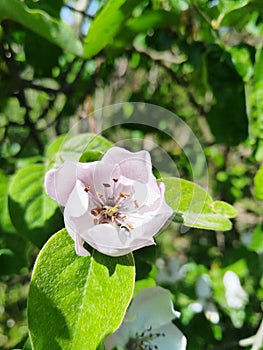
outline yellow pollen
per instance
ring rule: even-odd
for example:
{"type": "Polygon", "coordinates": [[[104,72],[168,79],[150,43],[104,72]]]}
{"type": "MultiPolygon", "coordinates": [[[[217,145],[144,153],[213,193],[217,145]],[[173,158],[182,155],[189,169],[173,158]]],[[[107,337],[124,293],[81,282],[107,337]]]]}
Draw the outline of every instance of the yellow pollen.
{"type": "Polygon", "coordinates": [[[100,213],[103,215],[108,215],[106,216],[111,217],[115,214],[118,213],[119,208],[118,210],[119,203],[118,205],[117,203],[114,207],[108,206],[107,206],[103,209],[102,209],[100,213]]]}

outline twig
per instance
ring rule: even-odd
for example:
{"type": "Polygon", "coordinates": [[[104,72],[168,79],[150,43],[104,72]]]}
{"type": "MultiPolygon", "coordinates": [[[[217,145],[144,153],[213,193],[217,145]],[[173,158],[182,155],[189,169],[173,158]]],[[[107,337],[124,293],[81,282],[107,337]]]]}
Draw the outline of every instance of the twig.
{"type": "Polygon", "coordinates": [[[80,14],[85,17],[93,20],[94,18],[95,17],[85,12],[87,11],[84,10],[79,10],[67,4],[66,4],[63,6],[71,10],[72,11],[76,12],[80,14]]]}

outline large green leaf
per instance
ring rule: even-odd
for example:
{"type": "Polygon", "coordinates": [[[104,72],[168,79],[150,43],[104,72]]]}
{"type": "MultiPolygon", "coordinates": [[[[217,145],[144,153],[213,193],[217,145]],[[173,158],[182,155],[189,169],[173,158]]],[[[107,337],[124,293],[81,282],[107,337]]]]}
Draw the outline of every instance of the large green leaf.
{"type": "Polygon", "coordinates": [[[131,16],[133,8],[136,6],[139,1],[137,0],[109,0],[106,5],[102,10],[96,17],[92,23],[85,39],[84,44],[84,54],[85,58],[89,58],[95,55],[107,46],[106,45],[110,43],[121,28],[127,18],[131,16]]]}
{"type": "Polygon", "coordinates": [[[175,213],[180,213],[183,218],[183,225],[191,227],[225,231],[231,229],[232,225],[228,217],[233,217],[235,211],[232,206],[221,201],[213,202],[211,197],[204,189],[192,182],[178,178],[163,178],[162,181],[164,182],[166,190],[165,193],[165,197],[167,204],[171,206],[175,213]]]}
{"type": "Polygon", "coordinates": [[[12,222],[19,234],[30,240],[40,248],[50,235],[60,229],[63,225],[61,212],[56,202],[49,198],[44,189],[44,176],[46,170],[44,164],[34,164],[21,169],[16,173],[12,179],[9,190],[9,211],[12,222]]]}
{"type": "Polygon", "coordinates": [[[9,19],[14,21],[20,24],[29,29],[65,50],[70,52],[78,56],[82,56],[83,52],[82,44],[77,38],[71,28],[63,22],[51,17],[49,14],[41,10],[35,9],[31,9],[26,6],[24,2],[17,0],[0,0],[0,20],[9,19]]]}
{"type": "Polygon", "coordinates": [[[57,350],[95,350],[104,337],[116,330],[120,324],[132,296],[134,286],[135,270],[133,258],[131,254],[121,257],[109,257],[94,251],[92,257],[80,257],[75,254],[74,243],[64,228],[57,233],[49,240],[40,253],[34,268],[29,292],[28,313],[30,335],[34,350],[44,350],[48,349],[57,350]]]}

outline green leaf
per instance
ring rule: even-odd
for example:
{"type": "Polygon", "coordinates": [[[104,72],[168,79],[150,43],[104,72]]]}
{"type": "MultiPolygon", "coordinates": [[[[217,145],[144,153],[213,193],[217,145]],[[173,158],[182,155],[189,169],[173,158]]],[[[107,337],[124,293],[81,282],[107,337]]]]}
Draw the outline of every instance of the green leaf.
{"type": "Polygon", "coordinates": [[[222,13],[226,14],[238,9],[239,9],[247,5],[250,1],[251,0],[234,0],[236,1],[230,0],[219,0],[218,7],[222,13]]]}
{"type": "Polygon", "coordinates": [[[99,160],[103,155],[103,152],[96,150],[87,150],[89,151],[85,151],[81,156],[79,160],[79,162],[91,162],[99,160]]]}
{"type": "Polygon", "coordinates": [[[183,218],[183,223],[185,226],[222,231],[231,230],[232,225],[229,219],[222,214],[222,208],[229,213],[233,214],[234,208],[231,210],[231,205],[223,202],[214,202],[209,194],[202,188],[192,182],[178,178],[162,178],[161,181],[164,182],[166,190],[165,193],[165,198],[168,205],[171,206],[175,213],[179,213],[183,218]],[[214,206],[219,208],[221,212],[215,212],[214,206]]]}
{"type": "Polygon", "coordinates": [[[49,14],[41,10],[31,9],[26,6],[24,2],[17,0],[0,0],[0,20],[9,19],[14,21],[20,24],[29,29],[65,50],[70,52],[78,56],[83,56],[83,50],[81,42],[77,38],[71,28],[63,22],[51,17],[49,14]]]}
{"type": "MultiPolygon", "coordinates": [[[[93,154],[93,158],[99,154],[101,155],[112,146],[112,143],[103,137],[101,136],[90,133],[82,133],[84,134],[72,135],[63,135],[54,140],[48,147],[46,150],[46,157],[49,163],[48,168],[52,168],[56,162],[56,166],[62,164],[65,160],[78,161],[81,157],[83,153],[83,160],[86,152],[94,151],[93,154]]],[[[92,158],[91,153],[89,157],[92,158]]]]}
{"type": "Polygon", "coordinates": [[[8,209],[8,194],[9,180],[8,175],[7,177],[1,169],[0,172],[0,232],[16,233],[15,232],[15,228],[12,224],[9,214],[8,209]]]}
{"type": "Polygon", "coordinates": [[[40,248],[50,235],[55,232],[63,226],[62,217],[60,209],[55,201],[48,197],[44,189],[44,177],[46,169],[43,164],[34,164],[21,169],[16,173],[12,179],[9,190],[9,211],[12,222],[19,234],[30,240],[40,248]]]}
{"type": "Polygon", "coordinates": [[[263,229],[262,225],[258,225],[254,231],[252,237],[251,236],[251,241],[249,245],[249,249],[258,253],[263,253],[263,229]]]}
{"type": "Polygon", "coordinates": [[[125,26],[125,29],[131,30],[132,32],[137,33],[146,32],[150,29],[155,28],[166,27],[169,25],[173,26],[178,25],[179,25],[179,16],[177,16],[175,12],[170,12],[163,10],[148,10],[143,13],[139,16],[128,20],[125,26]]]}
{"type": "Polygon", "coordinates": [[[8,197],[9,179],[0,169],[0,243],[1,247],[0,252],[0,275],[8,275],[20,272],[21,268],[28,265],[27,252],[28,242],[18,235],[15,228],[12,224],[9,213],[8,208],[8,197]]]}
{"type": "Polygon", "coordinates": [[[241,46],[233,46],[228,49],[228,50],[231,55],[231,57],[236,69],[239,74],[243,79],[243,81],[247,82],[252,77],[253,73],[253,68],[252,57],[249,46],[244,46],[239,45],[241,46]]]}
{"type": "Polygon", "coordinates": [[[64,228],[57,233],[49,240],[40,253],[34,268],[29,292],[28,309],[29,331],[34,350],[43,350],[47,349],[58,350],[81,350],[85,349],[94,350],[106,336],[116,330],[121,323],[133,293],[135,274],[134,262],[131,254],[121,257],[110,257],[94,251],[92,257],[81,257],[76,255],[73,241],[64,228]]]}
{"type": "Polygon", "coordinates": [[[93,57],[110,43],[121,28],[127,18],[131,16],[132,11],[139,1],[132,0],[109,0],[106,5],[102,10],[96,17],[92,23],[85,39],[84,44],[84,57],[89,58],[93,57]]]}
{"type": "Polygon", "coordinates": [[[263,166],[262,164],[259,170],[258,170],[256,175],[254,179],[255,195],[257,199],[263,200],[263,166]]]}
{"type": "Polygon", "coordinates": [[[33,350],[31,345],[30,338],[28,338],[25,343],[23,347],[23,350],[33,350]]]}
{"type": "Polygon", "coordinates": [[[237,214],[237,210],[231,205],[225,202],[221,201],[214,201],[210,206],[212,210],[216,213],[221,215],[227,218],[234,218],[237,214]]]}

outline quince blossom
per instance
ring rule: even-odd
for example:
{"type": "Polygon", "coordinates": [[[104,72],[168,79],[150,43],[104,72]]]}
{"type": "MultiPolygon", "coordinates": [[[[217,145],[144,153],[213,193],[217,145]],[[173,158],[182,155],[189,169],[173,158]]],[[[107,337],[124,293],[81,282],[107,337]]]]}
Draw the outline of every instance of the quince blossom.
{"type": "Polygon", "coordinates": [[[150,287],[140,291],[131,304],[126,314],[120,327],[106,339],[105,344],[106,350],[124,350],[128,349],[133,350],[185,350],[187,341],[185,337],[182,333],[171,321],[180,314],[174,310],[170,292],[164,288],[158,287],[150,287]]]}
{"type": "Polygon", "coordinates": [[[161,229],[174,212],[166,203],[164,197],[164,183],[158,183],[152,173],[152,165],[150,155],[147,151],[142,151],[133,153],[120,147],[111,147],[99,161],[88,163],[81,163],[66,161],[59,169],[48,171],[45,177],[45,188],[48,195],[64,207],[64,220],[66,229],[75,242],[76,254],[84,256],[90,255],[83,245],[85,242],[102,253],[112,256],[120,256],[145,246],[155,244],[153,237],[161,229]]]}

